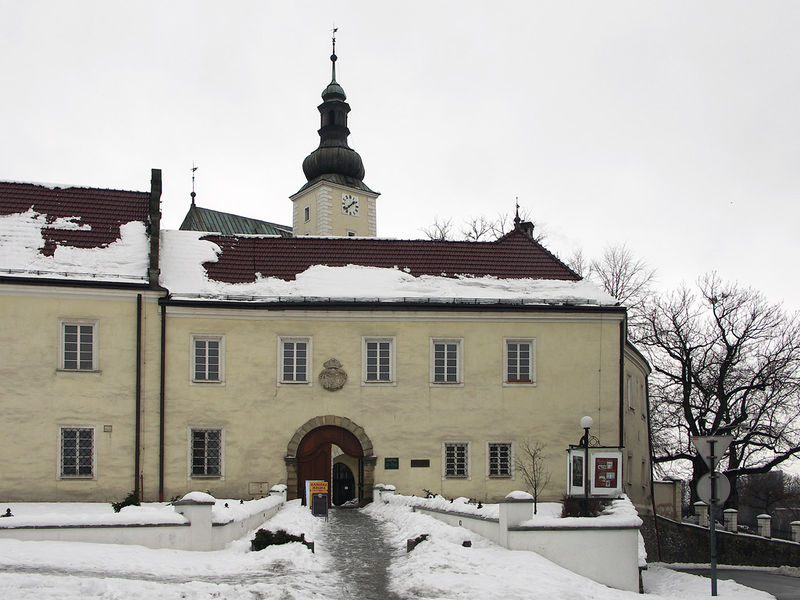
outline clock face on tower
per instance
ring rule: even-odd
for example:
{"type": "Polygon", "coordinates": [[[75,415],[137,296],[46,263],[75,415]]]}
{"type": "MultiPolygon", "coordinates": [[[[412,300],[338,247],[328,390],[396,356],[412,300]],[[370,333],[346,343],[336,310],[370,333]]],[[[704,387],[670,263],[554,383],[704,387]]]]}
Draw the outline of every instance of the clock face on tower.
{"type": "Polygon", "coordinates": [[[346,215],[353,216],[358,216],[359,210],[359,200],[358,196],[348,193],[342,193],[342,213],[346,215]]]}

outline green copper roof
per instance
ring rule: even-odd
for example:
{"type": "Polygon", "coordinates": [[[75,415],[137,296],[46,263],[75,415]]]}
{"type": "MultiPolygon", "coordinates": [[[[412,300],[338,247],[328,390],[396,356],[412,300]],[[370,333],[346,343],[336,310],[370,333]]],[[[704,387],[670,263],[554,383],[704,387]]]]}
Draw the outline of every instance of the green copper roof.
{"type": "Polygon", "coordinates": [[[233,214],[202,208],[192,205],[180,227],[181,230],[187,230],[213,232],[229,235],[255,234],[262,235],[275,235],[283,237],[292,237],[292,228],[287,226],[233,214]]]}

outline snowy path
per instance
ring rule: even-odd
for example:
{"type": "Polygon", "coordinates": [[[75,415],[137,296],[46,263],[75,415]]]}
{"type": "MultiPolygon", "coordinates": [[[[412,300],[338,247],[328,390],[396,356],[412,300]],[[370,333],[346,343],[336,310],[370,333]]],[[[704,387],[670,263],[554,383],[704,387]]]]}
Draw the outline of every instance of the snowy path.
{"type": "Polygon", "coordinates": [[[361,600],[402,600],[398,596],[388,590],[388,569],[397,550],[389,546],[384,526],[360,510],[348,509],[333,509],[330,514],[328,526],[325,530],[321,541],[325,551],[337,558],[333,565],[339,574],[342,582],[341,598],[357,598],[361,600]]]}

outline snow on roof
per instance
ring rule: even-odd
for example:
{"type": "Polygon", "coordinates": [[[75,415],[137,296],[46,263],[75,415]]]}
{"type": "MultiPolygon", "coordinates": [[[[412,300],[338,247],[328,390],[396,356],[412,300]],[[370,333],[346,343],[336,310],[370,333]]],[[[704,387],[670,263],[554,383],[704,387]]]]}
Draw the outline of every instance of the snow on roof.
{"type": "Polygon", "coordinates": [[[79,247],[57,243],[54,248],[44,252],[47,239],[58,236],[60,231],[91,231],[91,226],[82,222],[79,216],[53,218],[29,208],[26,212],[0,215],[0,275],[27,278],[31,277],[141,283],[147,280],[149,242],[144,221],[133,221],[119,225],[120,238],[106,245],[94,247],[79,247]]]}
{"type": "Polygon", "coordinates": [[[386,302],[416,302],[423,301],[447,303],[462,302],[481,304],[505,303],[512,304],[542,304],[594,306],[615,306],[617,301],[592,282],[545,279],[505,279],[489,276],[475,277],[463,275],[452,277],[425,275],[416,277],[404,270],[352,264],[341,266],[312,265],[291,280],[257,274],[255,282],[247,283],[226,283],[210,278],[204,263],[215,264],[223,249],[200,232],[184,231],[162,231],[160,284],[169,289],[173,298],[209,301],[217,300],[251,302],[305,301],[386,302]]]}

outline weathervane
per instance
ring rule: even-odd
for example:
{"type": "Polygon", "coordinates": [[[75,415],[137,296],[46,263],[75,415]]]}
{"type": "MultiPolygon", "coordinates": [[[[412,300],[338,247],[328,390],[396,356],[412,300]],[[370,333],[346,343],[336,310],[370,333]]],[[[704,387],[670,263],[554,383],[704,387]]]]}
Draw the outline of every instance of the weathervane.
{"type": "Polygon", "coordinates": [[[332,29],[332,53],[330,58],[332,62],[332,82],[336,81],[335,65],[337,58],[335,51],[335,41],[336,43],[335,35],[338,30],[338,28],[334,26],[332,29]]]}
{"type": "Polygon", "coordinates": [[[519,216],[519,210],[520,206],[518,202],[518,196],[515,196],[515,200],[516,206],[515,216],[514,220],[515,226],[518,226],[521,221],[520,217],[519,216]]]}
{"type": "Polygon", "coordinates": [[[198,168],[193,161],[193,167],[191,168],[192,176],[192,183],[191,202],[192,206],[195,206],[195,199],[196,195],[195,190],[195,172],[198,168]]]}

